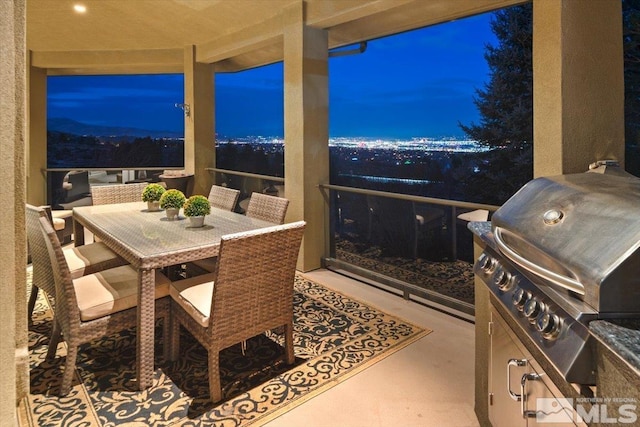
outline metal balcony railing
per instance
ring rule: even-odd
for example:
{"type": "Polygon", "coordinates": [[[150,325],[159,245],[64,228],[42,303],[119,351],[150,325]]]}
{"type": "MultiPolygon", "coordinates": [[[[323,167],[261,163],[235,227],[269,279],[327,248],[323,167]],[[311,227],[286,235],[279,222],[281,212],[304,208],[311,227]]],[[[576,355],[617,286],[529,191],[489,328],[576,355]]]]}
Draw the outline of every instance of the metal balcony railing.
{"type": "MultiPolygon", "coordinates": [[[[468,221],[488,219],[498,206],[325,184],[318,187],[326,201],[326,242],[324,264],[329,269],[353,276],[401,295],[405,298],[452,308],[462,313],[473,315],[473,276],[471,270],[473,259],[472,235],[467,228],[468,221]]],[[[43,171],[47,175],[49,204],[53,206],[71,207],[83,203],[82,197],[90,193],[90,186],[121,182],[151,181],[164,170],[180,168],[87,168],[80,171],[58,168],[50,168],[43,171]]],[[[215,173],[214,182],[238,189],[241,193],[237,211],[242,212],[252,192],[263,192],[284,197],[284,178],[217,168],[206,168],[206,172],[215,173]]]]}
{"type": "Polygon", "coordinates": [[[470,315],[474,315],[473,275],[472,271],[473,255],[473,238],[467,227],[468,221],[487,220],[499,206],[387,192],[326,184],[319,186],[327,202],[326,229],[328,233],[325,264],[327,268],[360,278],[377,285],[381,284],[393,292],[400,293],[407,299],[418,297],[421,302],[434,303],[470,315]]]}
{"type": "Polygon", "coordinates": [[[140,168],[84,168],[80,169],[72,168],[46,168],[42,170],[47,182],[47,204],[56,209],[66,209],[91,203],[90,195],[91,191],[91,186],[133,182],[157,182],[161,180],[157,177],[165,170],[180,170],[180,167],[142,167],[140,168]]]}
{"type": "MultiPolygon", "coordinates": [[[[327,268],[353,276],[377,286],[382,286],[407,298],[418,298],[419,301],[446,307],[470,316],[474,315],[473,296],[473,276],[472,272],[473,252],[472,234],[467,228],[468,221],[488,219],[499,206],[386,192],[327,184],[318,186],[326,201],[325,228],[327,234],[324,263],[327,268]]],[[[252,191],[262,192],[275,188],[282,197],[284,178],[216,168],[206,168],[217,176],[214,181],[241,190],[240,200],[248,200],[252,191]]]]}

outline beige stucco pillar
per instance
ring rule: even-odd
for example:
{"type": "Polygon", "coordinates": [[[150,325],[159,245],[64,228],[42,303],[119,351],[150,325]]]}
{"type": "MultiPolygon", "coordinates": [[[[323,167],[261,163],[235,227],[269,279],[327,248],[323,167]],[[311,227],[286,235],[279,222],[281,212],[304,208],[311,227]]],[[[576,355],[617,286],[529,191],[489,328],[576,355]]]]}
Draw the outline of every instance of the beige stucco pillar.
{"type": "Polygon", "coordinates": [[[0,312],[0,324],[2,328],[2,337],[0,341],[0,424],[17,425],[16,410],[18,400],[28,393],[28,367],[26,309],[26,242],[24,208],[26,187],[25,183],[26,93],[26,75],[25,0],[0,1],[0,104],[2,113],[0,117],[0,183],[0,199],[10,208],[4,212],[0,227],[0,256],[2,260],[0,271],[0,293],[2,297],[2,308],[0,312]]]}
{"type": "Polygon", "coordinates": [[[208,195],[213,179],[213,175],[203,169],[215,166],[214,102],[214,76],[213,65],[196,62],[196,46],[186,46],[185,50],[184,79],[185,104],[189,105],[189,115],[185,115],[185,168],[187,172],[195,174],[195,180],[192,194],[208,195]]]}
{"type": "Polygon", "coordinates": [[[290,201],[286,220],[291,221],[305,219],[307,224],[297,268],[303,271],[319,268],[324,251],[325,232],[324,221],[324,201],[317,184],[328,182],[329,175],[328,126],[328,36],[326,31],[307,27],[303,21],[303,1],[286,9],[284,13],[284,73],[285,195],[290,201]]]}
{"type": "Polygon", "coordinates": [[[47,166],[47,69],[32,67],[29,60],[27,64],[28,76],[28,97],[27,101],[29,142],[27,153],[27,202],[34,205],[46,205],[46,175],[42,172],[47,166]]]}
{"type": "Polygon", "coordinates": [[[624,92],[621,2],[612,0],[588,2],[588,8],[583,0],[533,0],[534,141],[534,177],[586,171],[589,164],[597,160],[608,159],[624,160],[624,92]]]}

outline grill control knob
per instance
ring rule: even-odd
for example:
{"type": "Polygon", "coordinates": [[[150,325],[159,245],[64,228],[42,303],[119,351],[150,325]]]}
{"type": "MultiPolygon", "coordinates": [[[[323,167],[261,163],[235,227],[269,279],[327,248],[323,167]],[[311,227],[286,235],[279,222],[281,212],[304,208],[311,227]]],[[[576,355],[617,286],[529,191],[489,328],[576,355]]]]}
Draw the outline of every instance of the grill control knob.
{"type": "Polygon", "coordinates": [[[500,290],[505,291],[509,291],[513,284],[512,274],[504,270],[502,270],[496,274],[495,278],[495,282],[500,290]]]}
{"type": "Polygon", "coordinates": [[[557,315],[547,312],[545,312],[538,316],[536,321],[536,325],[537,329],[541,332],[544,337],[548,339],[553,339],[559,334],[561,325],[559,317],[557,315]]]}
{"type": "Polygon", "coordinates": [[[542,309],[542,304],[537,298],[533,297],[526,302],[524,306],[523,312],[528,319],[531,323],[535,323],[537,318],[540,313],[542,309]]]}
{"type": "Polygon", "coordinates": [[[480,257],[479,262],[479,266],[482,271],[486,273],[490,273],[494,270],[497,263],[497,261],[489,255],[483,254],[484,255],[480,257]]]}
{"type": "Polygon", "coordinates": [[[522,310],[526,302],[531,296],[531,294],[523,289],[518,287],[513,294],[512,299],[513,304],[519,309],[517,310],[522,310]]]}

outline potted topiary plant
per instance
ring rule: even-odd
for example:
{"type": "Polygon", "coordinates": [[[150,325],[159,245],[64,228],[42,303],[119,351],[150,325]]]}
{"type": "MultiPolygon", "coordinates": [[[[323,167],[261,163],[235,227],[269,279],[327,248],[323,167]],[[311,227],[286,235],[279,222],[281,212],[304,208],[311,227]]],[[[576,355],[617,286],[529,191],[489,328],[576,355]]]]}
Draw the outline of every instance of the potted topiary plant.
{"type": "Polygon", "coordinates": [[[205,196],[201,195],[193,195],[186,201],[183,207],[184,213],[185,216],[189,217],[190,222],[192,227],[202,227],[204,224],[204,219],[206,215],[210,214],[211,210],[210,202],[205,196]]]}
{"type": "Polygon", "coordinates": [[[161,184],[151,183],[145,187],[142,193],[142,200],[147,203],[148,207],[148,211],[160,211],[160,199],[163,194],[166,190],[161,184]]]}
{"type": "Polygon", "coordinates": [[[160,207],[166,211],[167,218],[170,220],[176,219],[178,215],[180,209],[184,204],[186,199],[184,195],[180,190],[174,189],[169,189],[163,193],[160,199],[160,207]]]}

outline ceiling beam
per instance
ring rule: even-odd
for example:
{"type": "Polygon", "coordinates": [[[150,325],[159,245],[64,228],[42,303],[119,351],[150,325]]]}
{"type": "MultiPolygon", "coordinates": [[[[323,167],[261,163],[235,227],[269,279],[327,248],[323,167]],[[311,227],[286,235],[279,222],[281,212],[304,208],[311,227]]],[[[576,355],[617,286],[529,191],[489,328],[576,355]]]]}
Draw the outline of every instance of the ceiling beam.
{"type": "Polygon", "coordinates": [[[61,52],[41,51],[31,52],[31,63],[33,67],[53,69],[91,69],[96,68],[109,69],[113,67],[145,68],[164,67],[172,68],[176,67],[183,68],[184,54],[183,49],[153,49],[155,50],[78,51],[67,51],[61,52]]]}
{"type": "Polygon", "coordinates": [[[337,25],[331,28],[329,35],[329,46],[337,47],[375,39],[403,32],[467,17],[498,9],[528,2],[530,0],[458,0],[445,3],[439,2],[429,2],[421,0],[411,0],[395,8],[367,16],[359,20],[337,25]]]}
{"type": "Polygon", "coordinates": [[[272,45],[281,44],[283,39],[282,19],[279,15],[274,17],[267,19],[256,25],[244,28],[239,31],[219,37],[211,41],[199,44],[196,49],[196,61],[203,63],[212,63],[261,49],[272,45]]]}
{"type": "Polygon", "coordinates": [[[356,3],[351,7],[346,7],[342,10],[336,11],[336,6],[343,6],[346,2],[337,3],[321,1],[311,2],[306,2],[306,21],[307,25],[318,28],[325,28],[325,29],[359,19],[377,13],[384,12],[411,2],[415,0],[379,0],[371,2],[360,2],[356,3]]]}
{"type": "Polygon", "coordinates": [[[79,68],[57,68],[47,69],[47,76],[86,75],[138,75],[147,74],[183,74],[184,68],[182,64],[178,65],[172,66],[154,66],[148,65],[135,67],[127,65],[105,67],[79,68]]]}

